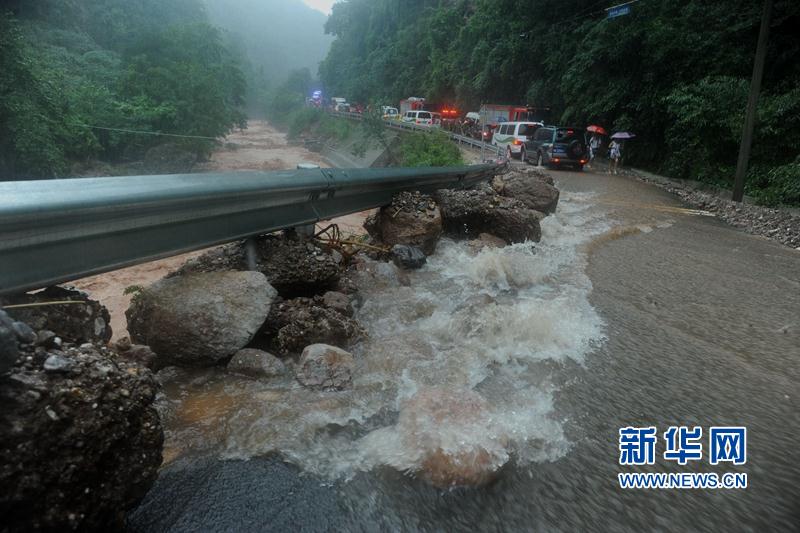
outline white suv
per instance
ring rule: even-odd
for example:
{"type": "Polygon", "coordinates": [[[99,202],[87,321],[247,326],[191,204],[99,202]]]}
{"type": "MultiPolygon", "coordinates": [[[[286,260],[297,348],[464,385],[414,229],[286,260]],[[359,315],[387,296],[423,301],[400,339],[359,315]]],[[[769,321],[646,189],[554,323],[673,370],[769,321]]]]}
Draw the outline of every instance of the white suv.
{"type": "Polygon", "coordinates": [[[532,137],[534,133],[544,123],[536,122],[509,122],[501,123],[496,129],[492,138],[492,144],[501,148],[505,148],[507,158],[518,157],[523,160],[525,156],[524,145],[527,140],[532,137]]]}
{"type": "Polygon", "coordinates": [[[421,110],[416,110],[412,111],[408,111],[403,115],[402,120],[403,122],[410,123],[422,126],[437,127],[441,125],[441,116],[437,113],[421,110]]]}

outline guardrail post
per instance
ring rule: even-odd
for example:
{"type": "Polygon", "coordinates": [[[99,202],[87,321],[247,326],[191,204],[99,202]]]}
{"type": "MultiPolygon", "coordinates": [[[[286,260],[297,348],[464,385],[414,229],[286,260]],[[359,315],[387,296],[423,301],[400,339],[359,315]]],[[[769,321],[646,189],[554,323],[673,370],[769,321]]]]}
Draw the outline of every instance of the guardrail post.
{"type": "Polygon", "coordinates": [[[255,237],[248,237],[245,242],[245,250],[246,254],[247,266],[249,271],[257,271],[257,263],[256,242],[255,237]]]}

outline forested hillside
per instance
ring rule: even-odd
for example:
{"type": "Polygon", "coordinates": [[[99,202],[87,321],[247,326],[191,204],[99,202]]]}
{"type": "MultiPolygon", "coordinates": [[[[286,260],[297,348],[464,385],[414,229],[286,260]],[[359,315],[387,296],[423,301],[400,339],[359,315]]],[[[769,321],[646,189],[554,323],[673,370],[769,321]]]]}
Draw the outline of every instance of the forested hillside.
{"type": "MultiPolygon", "coordinates": [[[[219,30],[209,25],[200,0],[44,0],[32,2],[21,0],[0,16],[0,63],[0,171],[4,177],[40,177],[70,174],[74,165],[97,158],[112,161],[136,158],[153,146],[164,141],[167,137],[126,132],[117,130],[150,131],[211,138],[226,134],[231,128],[246,121],[242,109],[246,85],[236,57],[230,53],[219,30]]],[[[210,140],[177,136],[170,139],[198,153],[210,149],[210,140]]]]}
{"type": "MultiPolygon", "coordinates": [[[[49,177],[114,171],[108,166],[141,161],[155,147],[166,144],[163,159],[173,158],[174,149],[200,158],[210,153],[215,139],[246,123],[246,101],[259,100],[262,109],[265,89],[285,81],[288,67],[299,62],[315,70],[318,62],[325,54],[330,37],[325,36],[322,27],[325,17],[296,0],[225,0],[10,0],[0,6],[0,179],[49,177]]],[[[120,171],[160,171],[133,165],[120,171]]]]}
{"type": "MultiPolygon", "coordinates": [[[[642,0],[632,5],[630,15],[607,20],[603,9],[619,2],[590,0],[406,0],[348,0],[335,4],[325,30],[337,37],[319,71],[327,91],[357,101],[392,102],[413,95],[440,101],[457,101],[464,110],[475,108],[482,102],[527,104],[552,107],[551,121],[571,125],[598,123],[612,129],[633,130],[639,137],[628,146],[628,162],[677,176],[729,184],[735,167],[762,6],[761,0],[642,0]]],[[[795,33],[800,24],[800,4],[794,0],[776,0],[748,189],[763,201],[800,203],[800,141],[797,134],[800,123],[800,41],[795,33]]]]}

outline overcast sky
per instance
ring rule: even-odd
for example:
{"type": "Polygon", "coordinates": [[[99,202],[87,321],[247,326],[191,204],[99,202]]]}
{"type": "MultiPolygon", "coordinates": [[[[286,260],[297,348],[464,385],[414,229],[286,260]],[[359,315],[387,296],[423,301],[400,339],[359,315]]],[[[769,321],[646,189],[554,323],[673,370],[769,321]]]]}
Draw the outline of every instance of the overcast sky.
{"type": "Polygon", "coordinates": [[[302,0],[305,4],[326,14],[330,14],[331,10],[331,6],[335,3],[336,0],[302,0]]]}

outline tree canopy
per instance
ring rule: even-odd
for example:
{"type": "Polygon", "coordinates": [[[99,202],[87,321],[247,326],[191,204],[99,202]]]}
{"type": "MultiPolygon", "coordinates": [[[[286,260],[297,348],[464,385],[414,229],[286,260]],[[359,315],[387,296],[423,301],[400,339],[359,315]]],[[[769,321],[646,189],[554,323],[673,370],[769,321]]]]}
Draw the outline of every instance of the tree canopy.
{"type": "MultiPolygon", "coordinates": [[[[643,0],[632,5],[630,15],[607,20],[604,9],[619,2],[588,0],[347,0],[335,4],[325,29],[336,37],[319,73],[327,92],[354,100],[393,103],[412,95],[442,102],[457,102],[467,111],[483,102],[526,104],[552,108],[551,122],[573,125],[600,124],[610,129],[633,130],[639,137],[627,147],[630,162],[682,178],[700,178],[727,185],[733,177],[761,15],[762,0],[643,0]]],[[[751,194],[763,194],[765,200],[775,201],[775,190],[783,201],[800,203],[800,175],[793,174],[800,148],[796,133],[800,114],[800,43],[794,31],[800,21],[800,4],[792,0],[776,0],[748,189],[751,194]]]]}
{"type": "Polygon", "coordinates": [[[98,158],[113,161],[134,158],[165,139],[157,135],[135,134],[125,130],[182,135],[169,138],[200,154],[209,152],[212,140],[245,123],[244,112],[245,80],[240,67],[240,59],[227,45],[221,32],[208,24],[201,0],[42,0],[34,3],[21,0],[11,3],[11,11],[0,13],[0,171],[4,179],[69,175],[73,163],[98,158]]]}

